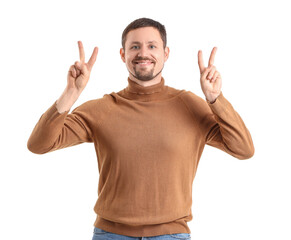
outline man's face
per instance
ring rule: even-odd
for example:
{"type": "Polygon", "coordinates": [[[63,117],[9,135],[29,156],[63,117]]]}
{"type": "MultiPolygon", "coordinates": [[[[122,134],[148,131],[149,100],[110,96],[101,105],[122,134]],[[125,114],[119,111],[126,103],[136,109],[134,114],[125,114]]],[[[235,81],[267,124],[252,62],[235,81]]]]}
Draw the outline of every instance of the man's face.
{"type": "Polygon", "coordinates": [[[122,60],[125,62],[131,78],[135,78],[142,81],[148,81],[157,78],[161,77],[161,72],[163,68],[164,64],[168,57],[169,51],[168,46],[164,49],[162,40],[160,34],[158,30],[152,27],[145,27],[132,30],[126,35],[125,50],[121,47],[120,52],[122,60]]]}

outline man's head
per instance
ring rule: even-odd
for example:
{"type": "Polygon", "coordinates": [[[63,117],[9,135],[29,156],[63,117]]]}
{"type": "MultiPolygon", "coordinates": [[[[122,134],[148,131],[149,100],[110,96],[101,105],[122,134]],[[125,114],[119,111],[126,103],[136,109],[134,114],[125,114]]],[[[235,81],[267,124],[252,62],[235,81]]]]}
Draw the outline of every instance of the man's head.
{"type": "Polygon", "coordinates": [[[161,38],[163,42],[163,47],[165,48],[167,44],[167,36],[165,26],[158,22],[154,20],[147,18],[139,18],[130,23],[124,30],[122,34],[122,45],[123,49],[125,49],[125,45],[127,34],[132,30],[145,27],[152,27],[159,31],[161,38]]]}
{"type": "Polygon", "coordinates": [[[142,81],[147,81],[155,79],[160,78],[164,63],[167,59],[169,54],[169,48],[165,46],[167,42],[166,37],[166,31],[164,26],[158,22],[151,19],[145,18],[141,18],[134,21],[127,26],[123,32],[122,37],[122,48],[120,49],[121,59],[125,62],[131,78],[142,81]]]}

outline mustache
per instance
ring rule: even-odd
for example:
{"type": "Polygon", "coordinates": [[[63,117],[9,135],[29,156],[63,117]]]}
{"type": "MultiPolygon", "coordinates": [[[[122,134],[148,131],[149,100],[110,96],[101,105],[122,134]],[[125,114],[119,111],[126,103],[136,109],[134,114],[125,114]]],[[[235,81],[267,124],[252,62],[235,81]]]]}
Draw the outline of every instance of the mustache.
{"type": "Polygon", "coordinates": [[[142,60],[146,61],[147,60],[152,62],[155,63],[155,60],[148,58],[138,57],[134,59],[133,58],[132,62],[138,61],[142,61],[142,60]]]}

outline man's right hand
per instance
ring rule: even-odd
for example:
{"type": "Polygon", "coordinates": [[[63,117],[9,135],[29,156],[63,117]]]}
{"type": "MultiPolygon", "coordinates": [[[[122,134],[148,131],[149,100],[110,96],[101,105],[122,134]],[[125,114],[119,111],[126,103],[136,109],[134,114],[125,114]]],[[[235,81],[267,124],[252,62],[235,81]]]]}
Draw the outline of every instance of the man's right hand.
{"type": "Polygon", "coordinates": [[[69,90],[73,90],[73,89],[80,93],[81,93],[87,84],[88,80],[89,80],[91,71],[94,64],[96,60],[98,52],[98,48],[96,47],[95,47],[91,56],[88,62],[86,64],[85,61],[85,55],[83,45],[81,41],[78,41],[79,53],[80,57],[80,61],[76,61],[74,65],[71,66],[68,72],[67,79],[67,89],[69,90]]]}
{"type": "Polygon", "coordinates": [[[75,64],[71,66],[68,72],[67,79],[67,85],[63,93],[60,97],[56,102],[56,106],[59,113],[62,113],[66,111],[69,111],[72,106],[78,98],[85,87],[89,79],[92,68],[96,60],[99,48],[95,47],[89,61],[85,64],[85,55],[83,45],[81,41],[78,41],[80,60],[75,62],[75,64]]]}

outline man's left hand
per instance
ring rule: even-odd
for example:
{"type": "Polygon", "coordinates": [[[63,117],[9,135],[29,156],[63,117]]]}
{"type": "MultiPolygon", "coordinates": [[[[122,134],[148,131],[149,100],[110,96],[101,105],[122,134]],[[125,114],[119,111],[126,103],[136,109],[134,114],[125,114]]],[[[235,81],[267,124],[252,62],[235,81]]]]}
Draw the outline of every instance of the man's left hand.
{"type": "Polygon", "coordinates": [[[205,67],[204,64],[203,59],[202,52],[200,49],[198,52],[198,63],[200,71],[200,81],[202,90],[206,98],[210,103],[214,103],[216,99],[220,94],[221,93],[222,81],[220,73],[215,69],[217,68],[213,65],[214,63],[214,58],[218,47],[214,47],[211,53],[208,64],[208,67],[205,67]]]}

